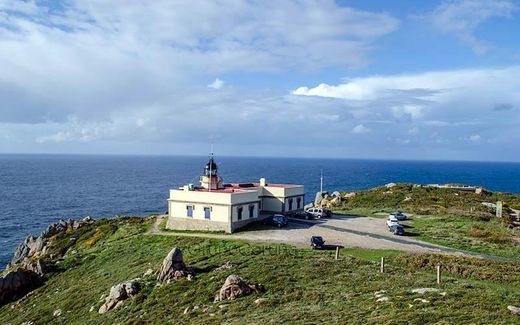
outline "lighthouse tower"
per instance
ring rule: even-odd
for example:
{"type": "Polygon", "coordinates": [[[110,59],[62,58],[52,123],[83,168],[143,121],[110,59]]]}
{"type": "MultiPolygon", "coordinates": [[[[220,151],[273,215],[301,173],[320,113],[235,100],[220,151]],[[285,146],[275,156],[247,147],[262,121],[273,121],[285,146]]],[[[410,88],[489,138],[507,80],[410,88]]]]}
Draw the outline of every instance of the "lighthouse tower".
{"type": "Polygon", "coordinates": [[[218,167],[214,160],[213,153],[211,155],[208,162],[204,168],[203,176],[200,177],[200,186],[210,191],[222,188],[222,179],[218,175],[218,167]]]}

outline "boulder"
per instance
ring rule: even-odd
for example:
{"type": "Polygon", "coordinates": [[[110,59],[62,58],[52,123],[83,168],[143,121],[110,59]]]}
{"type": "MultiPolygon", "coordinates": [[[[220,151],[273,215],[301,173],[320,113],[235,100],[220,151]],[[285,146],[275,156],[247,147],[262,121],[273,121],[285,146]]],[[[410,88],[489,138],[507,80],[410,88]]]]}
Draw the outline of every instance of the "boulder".
{"type": "Polygon", "coordinates": [[[112,287],[110,291],[109,296],[105,299],[105,303],[100,307],[98,313],[103,314],[112,309],[114,309],[122,305],[125,300],[134,296],[139,292],[140,286],[139,279],[134,279],[124,283],[118,284],[112,287]]]}
{"type": "Polygon", "coordinates": [[[258,284],[256,285],[251,285],[247,283],[244,279],[237,275],[229,275],[226,280],[224,284],[218,293],[216,294],[214,302],[216,302],[228,300],[232,300],[255,293],[262,292],[264,291],[262,286],[258,284]]]}
{"type": "Polygon", "coordinates": [[[322,202],[323,199],[327,199],[329,196],[328,192],[324,191],[322,192],[317,192],[315,196],[314,205],[315,206],[320,206],[322,202]]]}
{"type": "Polygon", "coordinates": [[[518,307],[510,305],[506,308],[509,310],[513,313],[513,314],[518,315],[520,316],[520,307],[518,307]]]}
{"type": "Polygon", "coordinates": [[[416,289],[411,290],[412,293],[416,293],[423,294],[430,292],[437,292],[440,290],[436,288],[418,288],[416,289]]]}
{"type": "Polygon", "coordinates": [[[396,186],[397,184],[392,182],[387,184],[386,183],[385,187],[390,188],[392,188],[396,186]]]}
{"type": "Polygon", "coordinates": [[[344,198],[348,199],[349,198],[355,197],[356,195],[356,193],[354,192],[349,192],[351,193],[346,193],[344,196],[344,198]]]}
{"type": "Polygon", "coordinates": [[[187,268],[183,261],[183,255],[181,249],[174,247],[168,254],[163,261],[157,279],[160,282],[172,280],[178,280],[183,277],[187,277],[190,273],[193,277],[193,272],[187,268]]]}
{"type": "Polygon", "coordinates": [[[21,268],[9,271],[4,277],[0,277],[0,307],[6,303],[20,298],[29,292],[40,286],[43,282],[42,277],[36,273],[32,271],[21,268]]]}
{"type": "Polygon", "coordinates": [[[336,191],[335,190],[332,194],[332,197],[341,197],[341,196],[340,192],[336,191]]]}

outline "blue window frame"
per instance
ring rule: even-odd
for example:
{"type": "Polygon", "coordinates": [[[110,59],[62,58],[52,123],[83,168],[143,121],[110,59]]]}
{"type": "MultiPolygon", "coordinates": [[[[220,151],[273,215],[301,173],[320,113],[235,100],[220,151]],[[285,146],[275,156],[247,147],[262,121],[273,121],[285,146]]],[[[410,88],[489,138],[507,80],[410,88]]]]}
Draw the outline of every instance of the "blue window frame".
{"type": "Polygon", "coordinates": [[[204,207],[204,215],[205,219],[211,219],[211,208],[209,207],[204,207]]]}
{"type": "Polygon", "coordinates": [[[186,206],[187,210],[187,217],[193,217],[193,205],[188,205],[186,206]]]}

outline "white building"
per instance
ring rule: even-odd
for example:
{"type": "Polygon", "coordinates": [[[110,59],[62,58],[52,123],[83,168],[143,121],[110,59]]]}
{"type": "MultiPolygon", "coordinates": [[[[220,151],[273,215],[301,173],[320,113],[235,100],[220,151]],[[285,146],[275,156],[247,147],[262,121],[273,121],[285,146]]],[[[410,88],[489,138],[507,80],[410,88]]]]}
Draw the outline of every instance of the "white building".
{"type": "Polygon", "coordinates": [[[168,201],[168,218],[166,228],[170,229],[195,230],[220,230],[231,232],[253,221],[261,219],[269,214],[297,211],[303,209],[304,203],[304,185],[278,184],[268,184],[264,178],[260,179],[259,183],[231,184],[223,184],[222,180],[218,175],[218,168],[214,161],[213,156],[205,166],[203,175],[200,179],[200,186],[186,185],[179,189],[171,189],[168,201]]]}

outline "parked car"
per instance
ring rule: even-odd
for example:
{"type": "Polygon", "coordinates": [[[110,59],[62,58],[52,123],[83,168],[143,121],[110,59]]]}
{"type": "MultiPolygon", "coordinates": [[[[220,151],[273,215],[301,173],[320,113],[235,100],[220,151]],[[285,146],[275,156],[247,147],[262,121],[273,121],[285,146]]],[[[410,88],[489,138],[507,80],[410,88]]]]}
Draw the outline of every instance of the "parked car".
{"type": "Polygon", "coordinates": [[[395,225],[400,225],[398,219],[394,216],[393,215],[389,215],[389,216],[386,222],[388,227],[390,228],[391,227],[395,225]]]}
{"type": "Polygon", "coordinates": [[[311,207],[312,208],[308,208],[304,211],[313,215],[314,217],[314,218],[318,219],[326,217],[331,217],[332,215],[331,211],[325,208],[311,207]]]}
{"type": "Polygon", "coordinates": [[[407,219],[407,216],[403,213],[401,211],[397,211],[390,214],[391,215],[392,215],[396,217],[398,221],[402,221],[407,219]]]}
{"type": "Polygon", "coordinates": [[[389,231],[393,233],[395,235],[404,235],[405,233],[404,227],[401,225],[393,225],[389,227],[389,231]]]}
{"type": "Polygon", "coordinates": [[[288,220],[286,216],[280,214],[276,214],[271,216],[270,216],[262,220],[263,223],[267,225],[271,225],[276,226],[280,228],[285,226],[288,224],[288,220]]]}
{"type": "Polygon", "coordinates": [[[286,213],[285,216],[293,218],[309,220],[312,219],[314,219],[314,215],[311,214],[311,213],[304,211],[295,211],[297,212],[286,213]]]}
{"type": "Polygon", "coordinates": [[[320,249],[324,248],[324,246],[325,242],[321,236],[312,236],[310,241],[311,243],[311,248],[314,249],[320,249]]]}

